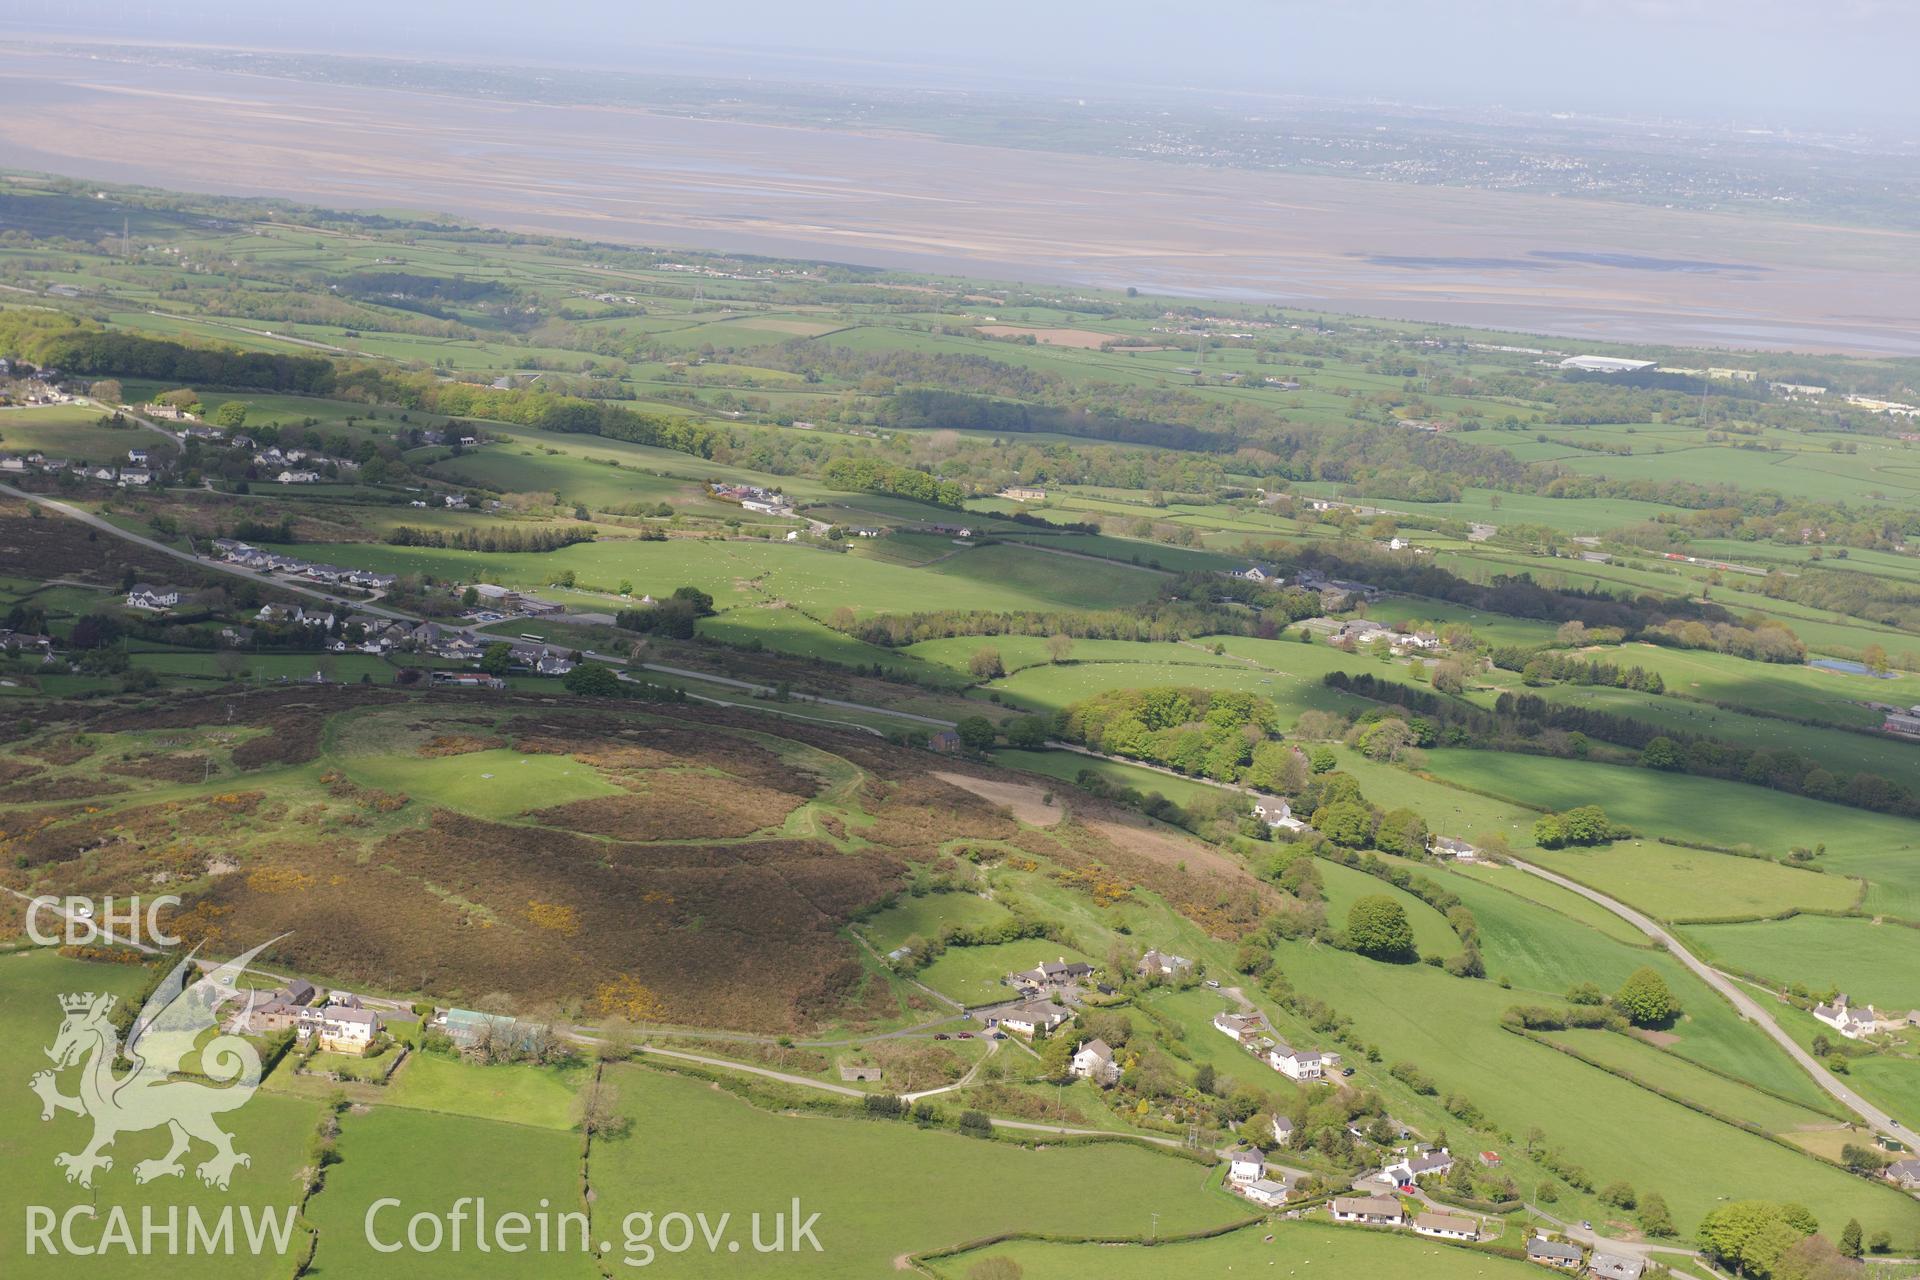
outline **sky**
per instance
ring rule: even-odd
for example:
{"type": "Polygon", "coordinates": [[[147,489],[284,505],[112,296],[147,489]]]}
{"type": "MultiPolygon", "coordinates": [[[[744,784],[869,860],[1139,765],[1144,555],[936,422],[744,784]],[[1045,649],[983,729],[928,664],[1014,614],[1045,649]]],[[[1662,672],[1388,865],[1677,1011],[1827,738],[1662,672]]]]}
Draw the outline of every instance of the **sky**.
{"type": "Polygon", "coordinates": [[[322,6],[268,0],[8,0],[0,30],[84,33],[96,38],[225,44],[428,58],[452,56],[666,71],[974,87],[1218,91],[1640,116],[1670,115],[1763,127],[1896,132],[1920,123],[1920,93],[1913,90],[1912,50],[1920,44],[1920,0],[1214,0],[1201,4],[1115,0],[809,0],[541,0],[331,0],[322,6]]]}

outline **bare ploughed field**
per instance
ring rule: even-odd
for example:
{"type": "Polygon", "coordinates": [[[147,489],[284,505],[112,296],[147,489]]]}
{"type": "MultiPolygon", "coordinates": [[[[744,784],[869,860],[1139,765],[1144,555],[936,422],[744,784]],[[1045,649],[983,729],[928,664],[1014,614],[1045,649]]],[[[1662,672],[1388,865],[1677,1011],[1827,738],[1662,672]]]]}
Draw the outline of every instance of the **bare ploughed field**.
{"type": "Polygon", "coordinates": [[[1049,793],[1036,785],[980,778],[951,772],[935,771],[931,776],[1009,810],[1016,818],[1033,826],[1046,827],[1057,825],[1065,814],[1056,802],[1049,801],[1049,793]]]}
{"type": "Polygon", "coordinates": [[[1144,289],[1615,340],[1920,354],[1920,236],[1526,195],[1239,171],[973,146],[899,134],[855,133],[667,117],[639,111],[523,104],[152,68],[43,54],[22,43],[0,53],[0,165],[219,193],[280,195],[336,207],[444,211],[496,226],[633,243],[733,250],[1021,279],[1144,289]],[[1631,255],[1630,266],[1539,254],[1631,255]]]}

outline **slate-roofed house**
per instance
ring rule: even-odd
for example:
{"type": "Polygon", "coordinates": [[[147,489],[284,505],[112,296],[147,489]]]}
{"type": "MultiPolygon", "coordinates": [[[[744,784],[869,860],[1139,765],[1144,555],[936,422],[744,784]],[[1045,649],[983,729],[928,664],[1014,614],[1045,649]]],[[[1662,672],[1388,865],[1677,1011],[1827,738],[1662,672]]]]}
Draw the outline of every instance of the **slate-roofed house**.
{"type": "Polygon", "coordinates": [[[164,611],[177,606],[182,596],[179,588],[160,586],[148,583],[136,583],[127,591],[126,600],[128,607],[154,611],[164,611]]]}
{"type": "Polygon", "coordinates": [[[1525,1252],[1528,1260],[1559,1269],[1568,1270],[1578,1269],[1584,1257],[1579,1246],[1535,1236],[1528,1239],[1525,1252]]]}
{"type": "Polygon", "coordinates": [[[1248,1183],[1264,1177],[1266,1161],[1264,1153],[1256,1149],[1246,1149],[1230,1152],[1228,1178],[1235,1183],[1248,1183]]]}
{"type": "Polygon", "coordinates": [[[1404,1209],[1398,1199],[1382,1196],[1345,1196],[1335,1198],[1331,1203],[1331,1214],[1336,1221],[1366,1223],[1376,1225],[1401,1225],[1404,1220],[1404,1209]]]}
{"type": "Polygon", "coordinates": [[[1414,1155],[1389,1164],[1382,1170],[1381,1180],[1403,1186],[1416,1183],[1423,1176],[1443,1176],[1450,1170],[1454,1162],[1450,1153],[1444,1149],[1414,1155]]]}
{"type": "Polygon", "coordinates": [[[1588,1269],[1590,1275],[1601,1280],[1640,1280],[1646,1264],[1642,1258],[1596,1250],[1590,1259],[1588,1269]]]}
{"type": "Polygon", "coordinates": [[[1884,1171],[1884,1177],[1896,1185],[1908,1190],[1920,1190],[1920,1159],[1909,1158],[1891,1163],[1884,1171]]]}
{"type": "Polygon", "coordinates": [[[1044,1032],[1049,1032],[1069,1020],[1073,1014],[1067,1008],[1049,1001],[1034,1001],[1003,1010],[997,1017],[998,1025],[1006,1030],[1031,1037],[1044,1032]]]}
{"type": "Polygon", "coordinates": [[[1078,1078],[1090,1079],[1102,1085],[1110,1084],[1120,1076],[1120,1069],[1114,1061],[1111,1047],[1103,1040],[1097,1038],[1083,1043],[1074,1054],[1070,1066],[1071,1073],[1078,1078]]]}
{"type": "Polygon", "coordinates": [[[1136,972],[1144,976],[1180,977],[1193,971],[1193,961],[1187,958],[1150,949],[1141,958],[1136,967],[1136,972]]]}
{"type": "Polygon", "coordinates": [[[1478,1239],[1478,1224],[1474,1219],[1463,1216],[1427,1212],[1416,1215],[1412,1224],[1413,1230],[1418,1234],[1437,1238],[1473,1241],[1478,1239]]]}

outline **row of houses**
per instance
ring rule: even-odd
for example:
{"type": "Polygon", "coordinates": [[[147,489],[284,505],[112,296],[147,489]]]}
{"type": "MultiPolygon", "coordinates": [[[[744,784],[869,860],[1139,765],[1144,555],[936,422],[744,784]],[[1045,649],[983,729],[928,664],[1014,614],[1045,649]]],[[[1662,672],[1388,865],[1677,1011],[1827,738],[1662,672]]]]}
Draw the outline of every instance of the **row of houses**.
{"type": "Polygon", "coordinates": [[[264,550],[235,539],[215,538],[210,545],[218,559],[258,572],[277,573],[329,586],[348,586],[370,591],[380,591],[391,587],[397,579],[397,575],[306,560],[300,557],[264,550]]]}
{"type": "Polygon", "coordinates": [[[156,478],[155,472],[144,466],[121,467],[105,464],[77,464],[61,459],[53,459],[37,452],[24,455],[0,455],[0,473],[15,475],[70,473],[82,479],[124,487],[149,487],[156,478]]]}
{"type": "Polygon", "coordinates": [[[1296,1081],[1320,1080],[1339,1068],[1342,1060],[1337,1052],[1296,1049],[1272,1032],[1262,1016],[1256,1013],[1241,1014],[1222,1012],[1214,1017],[1212,1025],[1276,1071],[1296,1081]]]}

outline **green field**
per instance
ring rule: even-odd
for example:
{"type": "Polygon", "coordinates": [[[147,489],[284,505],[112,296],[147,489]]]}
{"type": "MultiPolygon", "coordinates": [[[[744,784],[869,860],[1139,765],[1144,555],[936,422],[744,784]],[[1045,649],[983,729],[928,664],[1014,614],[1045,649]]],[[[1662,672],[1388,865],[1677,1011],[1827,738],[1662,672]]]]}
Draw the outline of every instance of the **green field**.
{"type": "Polygon", "coordinates": [[[367,1114],[346,1117],[339,1143],[341,1162],[329,1170],[325,1189],[311,1201],[308,1213],[322,1236],[313,1274],[356,1277],[469,1276],[483,1268],[486,1274],[587,1279],[598,1275],[592,1255],[578,1249],[578,1233],[568,1236],[569,1249],[479,1254],[470,1221],[462,1250],[454,1251],[449,1237],[436,1252],[406,1247],[391,1253],[378,1252],[372,1243],[406,1245],[409,1219],[418,1212],[446,1216],[463,1197],[484,1198],[492,1214],[584,1212],[580,1191],[580,1140],[578,1135],[475,1116],[436,1115],[384,1105],[367,1114]],[[377,1200],[398,1199],[401,1204],[374,1211],[377,1200]]]}
{"type": "Polygon", "coordinates": [[[1371,1280],[1470,1280],[1477,1277],[1517,1280],[1540,1274],[1531,1264],[1437,1243],[1411,1234],[1343,1228],[1321,1222],[1301,1221],[1250,1227],[1212,1238],[1147,1247],[1020,1241],[992,1245],[934,1262],[935,1273],[951,1280],[964,1280],[969,1268],[988,1258],[1009,1258],[1029,1280],[1074,1280],[1094,1274],[1114,1280],[1156,1280],[1170,1276],[1266,1275],[1367,1277],[1371,1280]]]}
{"type": "Polygon", "coordinates": [[[1097,959],[1055,942],[1043,939],[1026,941],[950,948],[917,975],[925,985],[964,1005],[975,1006],[1013,999],[1015,992],[1000,980],[1009,973],[1033,968],[1043,962],[1064,959],[1098,963],[1097,959]]]}
{"type": "Polygon", "coordinates": [[[1824,1111],[1815,1111],[1745,1086],[1629,1036],[1609,1032],[1576,1030],[1549,1034],[1549,1040],[1573,1048],[1584,1057],[1639,1080],[1652,1088],[1709,1108],[1722,1115],[1750,1122],[1774,1134],[1842,1127],[1839,1118],[1824,1111]]]}
{"type": "MultiPolygon", "coordinates": [[[[1587,762],[1484,752],[1436,750],[1429,753],[1429,769],[1438,778],[1559,811],[1594,802],[1641,837],[1667,836],[1728,846],[1744,844],[1777,857],[1794,848],[1825,844],[1828,871],[1862,876],[1898,895],[1920,889],[1920,859],[1911,855],[1920,845],[1920,826],[1910,821],[1725,781],[1587,762]]],[[[1777,911],[1793,905],[1850,906],[1852,895],[1838,887],[1845,882],[1831,874],[1824,889],[1798,878],[1809,873],[1761,866],[1744,870],[1770,886],[1803,885],[1807,899],[1798,903],[1799,890],[1765,895],[1742,888],[1728,891],[1729,901],[1778,901],[1777,911]]],[[[1728,915],[1738,911],[1714,909],[1691,912],[1675,909],[1675,914],[1728,915]]]]}
{"type": "Polygon", "coordinates": [[[1687,939],[1722,967],[1758,976],[1780,987],[1802,982],[1812,992],[1833,987],[1849,993],[1857,1003],[1873,1003],[1886,1010],[1903,1012],[1920,1005],[1920,932],[1897,923],[1803,915],[1784,920],[1691,927],[1687,939]]]}
{"type": "Polygon", "coordinates": [[[431,758],[397,755],[354,755],[343,758],[344,768],[359,783],[487,817],[507,817],[538,809],[603,795],[622,794],[621,789],[604,779],[597,770],[568,756],[548,754],[525,755],[509,749],[495,749],[431,758]]]}
{"type": "MultiPolygon", "coordinates": [[[[1413,1060],[1444,1089],[1462,1089],[1493,1122],[1515,1134],[1536,1123],[1602,1186],[1618,1177],[1665,1195],[1684,1234],[1722,1197],[1798,1198],[1824,1220],[1852,1215],[1887,1226],[1899,1239],[1920,1229],[1920,1204],[1892,1192],[1863,1187],[1858,1180],[1714,1120],[1498,1028],[1498,1016],[1515,998],[1493,984],[1460,981],[1425,966],[1383,966],[1324,947],[1283,947],[1280,960],[1297,987],[1329,993],[1366,1039],[1378,1043],[1388,1060],[1413,1060]],[[1634,1135],[1630,1151],[1619,1141],[1622,1133],[1634,1135]]],[[[1583,1201],[1562,1195],[1563,1212],[1583,1201]]]]}
{"type": "Polygon", "coordinates": [[[631,1138],[595,1145],[590,1174],[598,1195],[596,1227],[604,1237],[618,1218],[638,1209],[733,1212],[737,1222],[754,1212],[785,1211],[797,1195],[807,1213],[818,1212],[820,1251],[755,1258],[748,1249],[712,1258],[697,1250],[660,1262],[667,1274],[697,1276],[751,1273],[810,1276],[884,1275],[901,1254],[953,1245],[999,1231],[1037,1230],[1067,1234],[1145,1237],[1157,1215],[1161,1233],[1199,1230],[1233,1221],[1241,1211],[1209,1189],[1210,1169],[1133,1144],[1054,1147],[1036,1150],[893,1123],[770,1115],[703,1084],[634,1067],[614,1071],[623,1104],[635,1120],[631,1138]],[[1052,1195],[1049,1189],[1098,1180],[1099,1195],[1052,1195]],[[746,1169],[734,1157],[753,1153],[746,1169]]]}
{"type": "Polygon", "coordinates": [[[1799,870],[1772,862],[1634,840],[1590,850],[1529,851],[1529,859],[1667,920],[1710,919],[1775,913],[1797,908],[1834,910],[1852,907],[1860,886],[1844,877],[1799,870]]]}
{"type": "Polygon", "coordinates": [[[479,1066],[429,1053],[413,1053],[390,1083],[385,1096],[395,1106],[454,1115],[490,1118],[509,1117],[518,1125],[565,1130],[575,1122],[571,1110],[580,1075],[579,1071],[518,1065],[479,1066]]]}
{"type": "Polygon", "coordinates": [[[862,931],[877,950],[883,953],[893,950],[915,936],[928,941],[936,940],[946,926],[977,928],[998,925],[1010,919],[1012,915],[1004,906],[975,894],[954,892],[909,896],[863,923],[862,931]]]}

